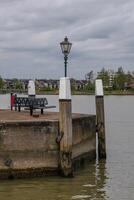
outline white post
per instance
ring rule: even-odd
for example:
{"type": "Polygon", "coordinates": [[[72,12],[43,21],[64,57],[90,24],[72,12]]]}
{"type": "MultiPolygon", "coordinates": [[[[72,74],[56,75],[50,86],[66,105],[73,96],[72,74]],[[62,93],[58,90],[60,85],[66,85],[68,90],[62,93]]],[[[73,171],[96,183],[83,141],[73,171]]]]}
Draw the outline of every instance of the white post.
{"type": "Polygon", "coordinates": [[[95,83],[96,102],[96,120],[97,124],[98,140],[98,155],[99,159],[104,158],[106,158],[106,150],[105,133],[105,123],[104,106],[104,99],[103,86],[102,81],[101,79],[97,79],[95,83]]]}
{"type": "Polygon", "coordinates": [[[67,77],[65,77],[60,79],[59,99],[59,123],[61,139],[60,144],[60,164],[61,174],[64,176],[71,176],[73,175],[72,166],[72,115],[71,100],[71,96],[70,79],[67,77]]]}
{"type": "MultiPolygon", "coordinates": [[[[35,98],[36,93],[35,92],[35,82],[33,80],[29,80],[28,87],[28,96],[31,100],[35,98]]],[[[33,113],[33,106],[30,106],[30,114],[32,117],[33,113]]]]}
{"type": "Polygon", "coordinates": [[[35,97],[36,93],[35,92],[35,82],[33,80],[29,80],[28,87],[28,96],[31,97],[35,97]]]}

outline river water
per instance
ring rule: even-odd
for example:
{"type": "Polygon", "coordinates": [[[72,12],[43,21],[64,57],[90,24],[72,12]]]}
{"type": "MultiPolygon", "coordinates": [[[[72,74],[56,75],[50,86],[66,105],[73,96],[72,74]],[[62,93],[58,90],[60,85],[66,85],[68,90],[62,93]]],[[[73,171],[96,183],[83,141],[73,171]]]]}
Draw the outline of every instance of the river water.
{"type": "MultiPolygon", "coordinates": [[[[0,200],[71,200],[69,199],[83,200],[134,200],[134,96],[105,96],[105,107],[106,129],[107,157],[106,161],[103,160],[99,162],[97,160],[91,163],[84,169],[79,170],[76,174],[74,178],[66,179],[58,177],[47,177],[38,179],[20,180],[16,180],[0,181],[0,200]]],[[[77,112],[95,114],[95,107],[94,96],[73,96],[72,102],[73,112],[77,112]]],[[[9,108],[9,95],[0,95],[0,108],[9,108]]],[[[47,96],[50,105],[57,105],[56,111],[58,109],[58,96],[47,96]]]]}

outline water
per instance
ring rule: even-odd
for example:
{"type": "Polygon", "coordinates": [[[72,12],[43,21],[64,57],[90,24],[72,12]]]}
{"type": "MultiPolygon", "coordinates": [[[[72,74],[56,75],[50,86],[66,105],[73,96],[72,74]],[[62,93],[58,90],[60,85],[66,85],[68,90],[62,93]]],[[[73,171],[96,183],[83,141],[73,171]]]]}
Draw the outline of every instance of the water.
{"type": "MultiPolygon", "coordinates": [[[[70,179],[66,179],[58,177],[48,177],[37,179],[22,180],[4,181],[0,181],[0,199],[3,200],[67,200],[71,199],[82,200],[102,200],[134,200],[134,105],[134,96],[106,96],[105,99],[105,105],[106,131],[107,153],[107,158],[106,162],[102,160],[101,162],[96,161],[92,163],[84,169],[79,171],[75,174],[75,178],[70,179]]],[[[72,105],[73,103],[73,112],[91,113],[95,113],[95,109],[94,96],[73,96],[72,105]]],[[[8,108],[9,96],[0,96],[0,108],[8,108]],[[2,100],[4,97],[4,103],[2,100]]],[[[58,110],[58,96],[47,96],[50,105],[57,105],[58,110]]]]}

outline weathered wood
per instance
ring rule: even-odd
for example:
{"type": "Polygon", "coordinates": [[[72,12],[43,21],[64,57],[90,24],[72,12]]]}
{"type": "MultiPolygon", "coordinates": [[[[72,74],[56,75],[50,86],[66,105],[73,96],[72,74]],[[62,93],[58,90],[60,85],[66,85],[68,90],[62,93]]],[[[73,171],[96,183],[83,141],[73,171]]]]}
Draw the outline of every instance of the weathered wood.
{"type": "Polygon", "coordinates": [[[41,114],[43,114],[43,108],[41,108],[41,114]]]}
{"type": "Polygon", "coordinates": [[[61,173],[62,175],[68,177],[66,176],[71,176],[73,175],[72,164],[72,117],[71,104],[71,100],[59,100],[59,123],[60,133],[62,136],[60,143],[60,167],[61,173]]]}
{"type": "Polygon", "coordinates": [[[13,110],[13,105],[14,101],[13,103],[14,99],[13,100],[14,97],[12,92],[10,95],[10,102],[11,110],[13,110]]]}
{"type": "Polygon", "coordinates": [[[96,120],[97,124],[98,140],[98,157],[99,159],[104,158],[106,158],[106,148],[105,133],[105,122],[104,107],[104,97],[102,96],[96,96],[96,120]]]}

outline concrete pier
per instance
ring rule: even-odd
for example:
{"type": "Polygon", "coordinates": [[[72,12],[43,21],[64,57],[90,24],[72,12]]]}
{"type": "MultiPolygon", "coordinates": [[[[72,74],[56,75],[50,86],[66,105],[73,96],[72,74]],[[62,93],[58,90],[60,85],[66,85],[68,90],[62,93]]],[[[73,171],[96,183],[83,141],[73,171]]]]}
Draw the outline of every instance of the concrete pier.
{"type": "MultiPolygon", "coordinates": [[[[16,112],[7,110],[3,112],[1,109],[0,114],[0,179],[13,178],[36,177],[40,176],[53,175],[57,175],[60,173],[59,162],[60,157],[59,152],[59,145],[56,141],[59,134],[59,113],[47,112],[43,115],[39,115],[38,117],[29,116],[29,111],[16,112]]],[[[96,158],[96,129],[95,125],[96,123],[96,119],[94,115],[72,114],[72,157],[73,167],[75,163],[86,157],[90,160],[96,158]]]]}

